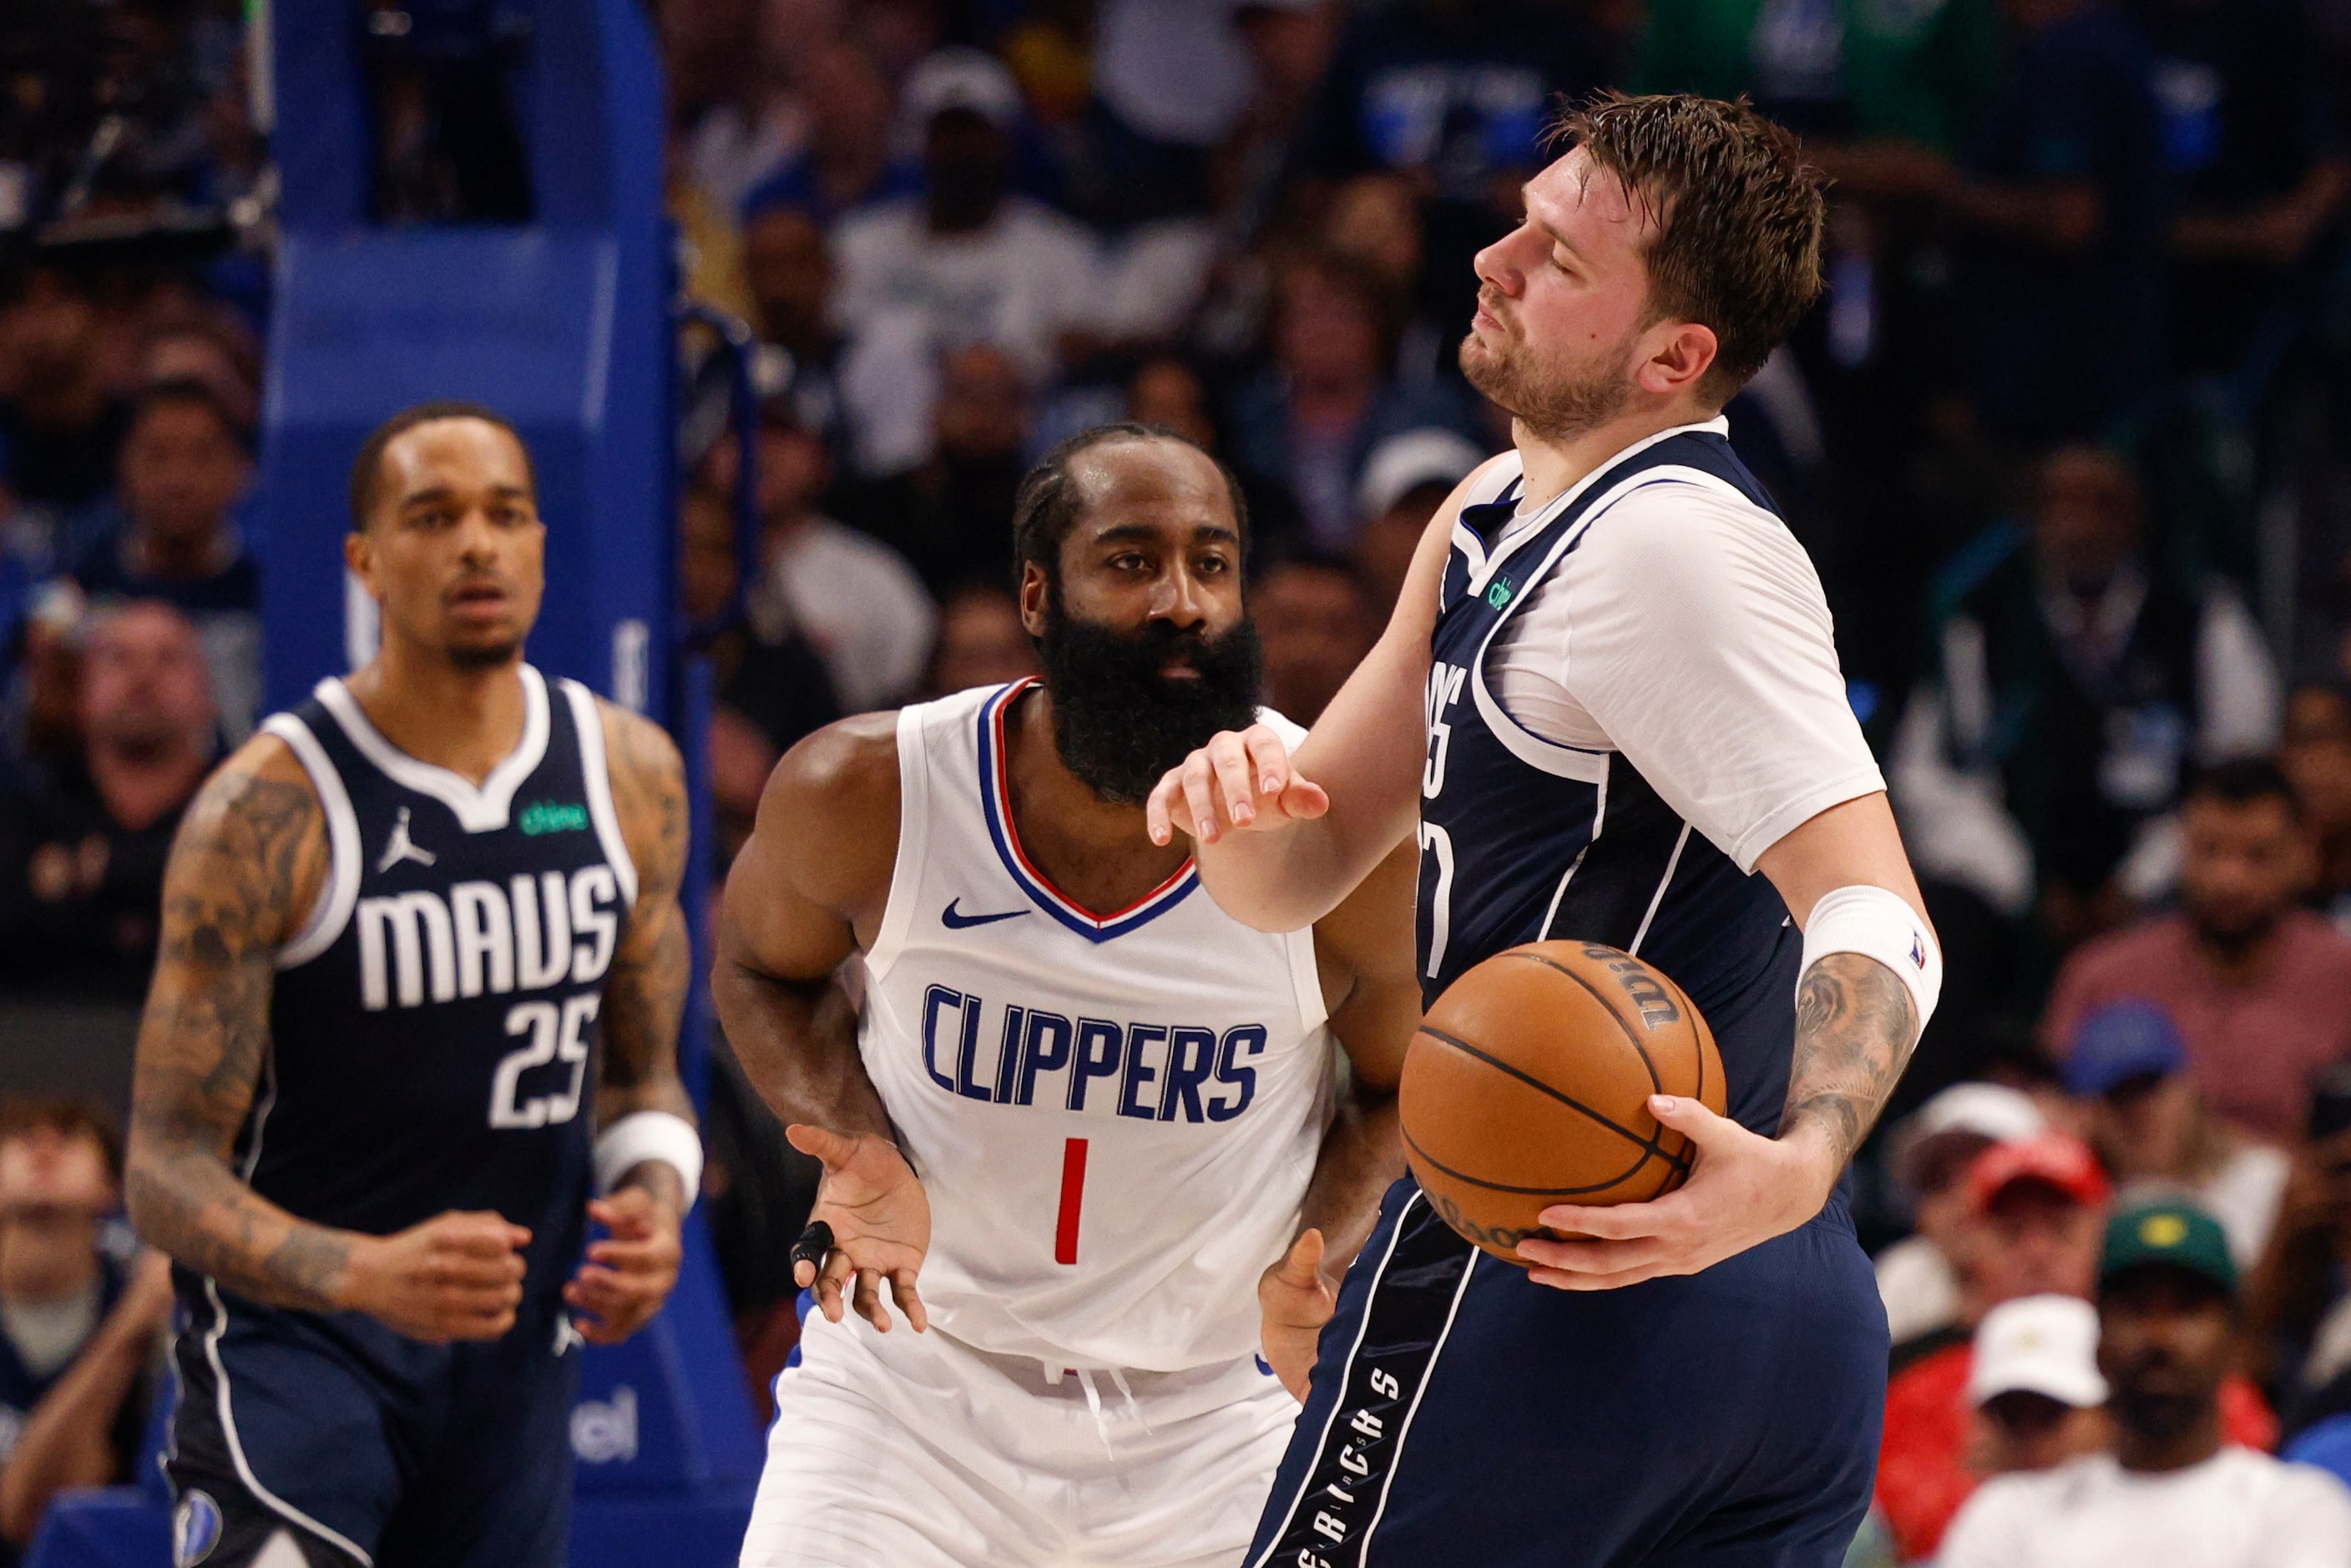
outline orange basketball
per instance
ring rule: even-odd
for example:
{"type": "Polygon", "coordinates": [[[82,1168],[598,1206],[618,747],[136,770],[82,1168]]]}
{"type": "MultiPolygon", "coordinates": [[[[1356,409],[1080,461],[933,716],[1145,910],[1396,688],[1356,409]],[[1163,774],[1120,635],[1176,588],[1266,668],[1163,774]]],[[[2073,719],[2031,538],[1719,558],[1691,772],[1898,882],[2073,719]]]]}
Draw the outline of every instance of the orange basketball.
{"type": "Polygon", "coordinates": [[[1682,1183],[1693,1160],[1688,1140],[1651,1117],[1646,1101],[1657,1092],[1697,1099],[1719,1114],[1725,1108],[1725,1075],[1709,1028],[1677,985],[1637,958],[1603,944],[1548,940],[1506,950],[1464,973],[1431,1006],[1408,1051],[1399,1092],[1402,1131],[1410,1168],[1436,1210],[1463,1237],[1499,1259],[1524,1267],[1514,1248],[1530,1236],[1550,1235],[1536,1217],[1554,1203],[1604,1206],[1655,1198],[1682,1183]]]}

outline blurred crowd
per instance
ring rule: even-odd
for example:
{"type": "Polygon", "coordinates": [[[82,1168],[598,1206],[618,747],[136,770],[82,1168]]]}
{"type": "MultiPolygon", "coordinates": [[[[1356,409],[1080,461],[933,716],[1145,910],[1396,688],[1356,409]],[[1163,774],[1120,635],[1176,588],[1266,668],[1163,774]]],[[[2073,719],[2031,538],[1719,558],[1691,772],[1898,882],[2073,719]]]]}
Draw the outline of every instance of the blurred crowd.
{"type": "MultiPolygon", "coordinates": [[[[1021,473],[1059,437],[1116,418],[1179,430],[1236,470],[1248,503],[1268,703],[1311,722],[1384,623],[1419,531],[1450,487],[1510,434],[1455,367],[1480,247],[1509,229],[1557,104],[1604,89],[1743,94],[1795,129],[1833,179],[1826,298],[1729,410],[1731,440],[1776,496],[1824,578],[1854,706],[1879,753],[1950,965],[1943,1005],[1856,1182],[1897,1345],[1876,1511],[1856,1559],[1908,1563],[2298,1562],[2288,1550],[2194,1557],[2241,1515],[2351,1552],[2351,1502],[2256,1456],[2280,1449],[2351,1475],[2351,5],[2345,0],[651,0],[674,99],[666,169],[684,288],[751,329],[758,406],[747,486],[716,338],[691,342],[679,536],[684,621],[714,664],[720,707],[708,743],[724,863],[781,751],[831,717],[1033,672],[1011,582],[1010,507],[1021,473]]],[[[266,303],[268,165],[248,116],[239,7],[224,0],[24,0],[0,21],[0,986],[135,1000],[152,952],[162,855],[195,781],[253,724],[260,685],[252,465],[266,303]]],[[[737,1270],[730,1282],[759,1361],[783,1285],[737,1270]]]]}

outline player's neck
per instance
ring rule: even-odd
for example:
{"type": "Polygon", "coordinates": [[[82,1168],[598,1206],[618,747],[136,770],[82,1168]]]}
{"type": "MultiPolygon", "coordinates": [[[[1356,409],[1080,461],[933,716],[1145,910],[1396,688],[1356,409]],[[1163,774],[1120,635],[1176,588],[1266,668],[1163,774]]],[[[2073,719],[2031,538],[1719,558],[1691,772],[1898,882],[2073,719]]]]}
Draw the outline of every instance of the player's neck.
{"type": "Polygon", "coordinates": [[[413,648],[389,634],[375,657],[345,683],[369,720],[392,745],[416,759],[455,772],[478,785],[519,745],[528,715],[518,658],[487,668],[462,668],[439,654],[413,648]]]}
{"type": "Polygon", "coordinates": [[[1628,406],[1620,415],[1573,435],[1555,439],[1536,434],[1522,421],[1513,420],[1513,440],[1520,457],[1524,478],[1522,508],[1537,508],[1596,472],[1626,449],[1661,432],[1712,419],[1717,413],[1679,399],[1667,405],[1628,406]]]}
{"type": "Polygon", "coordinates": [[[1008,725],[1007,769],[1013,821],[1026,855],[1056,888],[1088,909],[1102,913],[1120,909],[1145,896],[1172,875],[1186,858],[1184,840],[1163,849],[1149,842],[1143,807],[1106,803],[1062,762],[1055,745],[1050,692],[1039,686],[1014,707],[1008,725]]]}

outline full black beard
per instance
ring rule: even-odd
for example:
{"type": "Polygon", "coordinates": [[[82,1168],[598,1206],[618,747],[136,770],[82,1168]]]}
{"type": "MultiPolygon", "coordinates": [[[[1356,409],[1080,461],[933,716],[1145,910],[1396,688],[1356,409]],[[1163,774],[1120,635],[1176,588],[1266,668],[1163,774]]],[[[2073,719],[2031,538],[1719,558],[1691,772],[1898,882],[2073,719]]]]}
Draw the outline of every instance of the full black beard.
{"type": "Polygon", "coordinates": [[[1055,748],[1063,763],[1104,802],[1120,805],[1141,805],[1163,776],[1219,731],[1244,729],[1254,722],[1262,654],[1253,623],[1245,618],[1216,638],[1154,620],[1131,633],[1064,614],[1057,597],[1049,601],[1040,653],[1053,705],[1055,748]],[[1178,653],[1187,655],[1197,679],[1168,679],[1159,672],[1178,653]]]}
{"type": "Polygon", "coordinates": [[[2162,1394],[2115,1386],[2110,1393],[2110,1411],[2124,1428],[2149,1441],[2168,1442],[2179,1439],[2193,1430],[2210,1413],[2211,1406],[2210,1397],[2191,1395],[2162,1394]]]}

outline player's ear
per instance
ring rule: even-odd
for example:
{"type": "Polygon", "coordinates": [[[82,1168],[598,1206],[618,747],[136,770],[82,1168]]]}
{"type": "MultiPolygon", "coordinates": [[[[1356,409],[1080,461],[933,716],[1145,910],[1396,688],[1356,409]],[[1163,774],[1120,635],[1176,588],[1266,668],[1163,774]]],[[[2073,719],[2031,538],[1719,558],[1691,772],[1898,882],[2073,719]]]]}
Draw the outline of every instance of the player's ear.
{"type": "Polygon", "coordinates": [[[1650,351],[1634,373],[1636,382],[1645,391],[1664,395],[1677,394],[1693,387],[1713,364],[1719,351],[1719,340],[1712,329],[1698,322],[1667,320],[1659,322],[1650,329],[1644,346],[1650,351]]]}
{"type": "Polygon", "coordinates": [[[344,538],[344,555],[347,568],[372,597],[381,598],[374,580],[373,537],[370,530],[359,529],[347,532],[344,538]]]}
{"type": "Polygon", "coordinates": [[[1018,596],[1020,618],[1024,631],[1032,638],[1042,638],[1047,627],[1052,584],[1044,568],[1035,561],[1023,561],[1018,596]]]}

